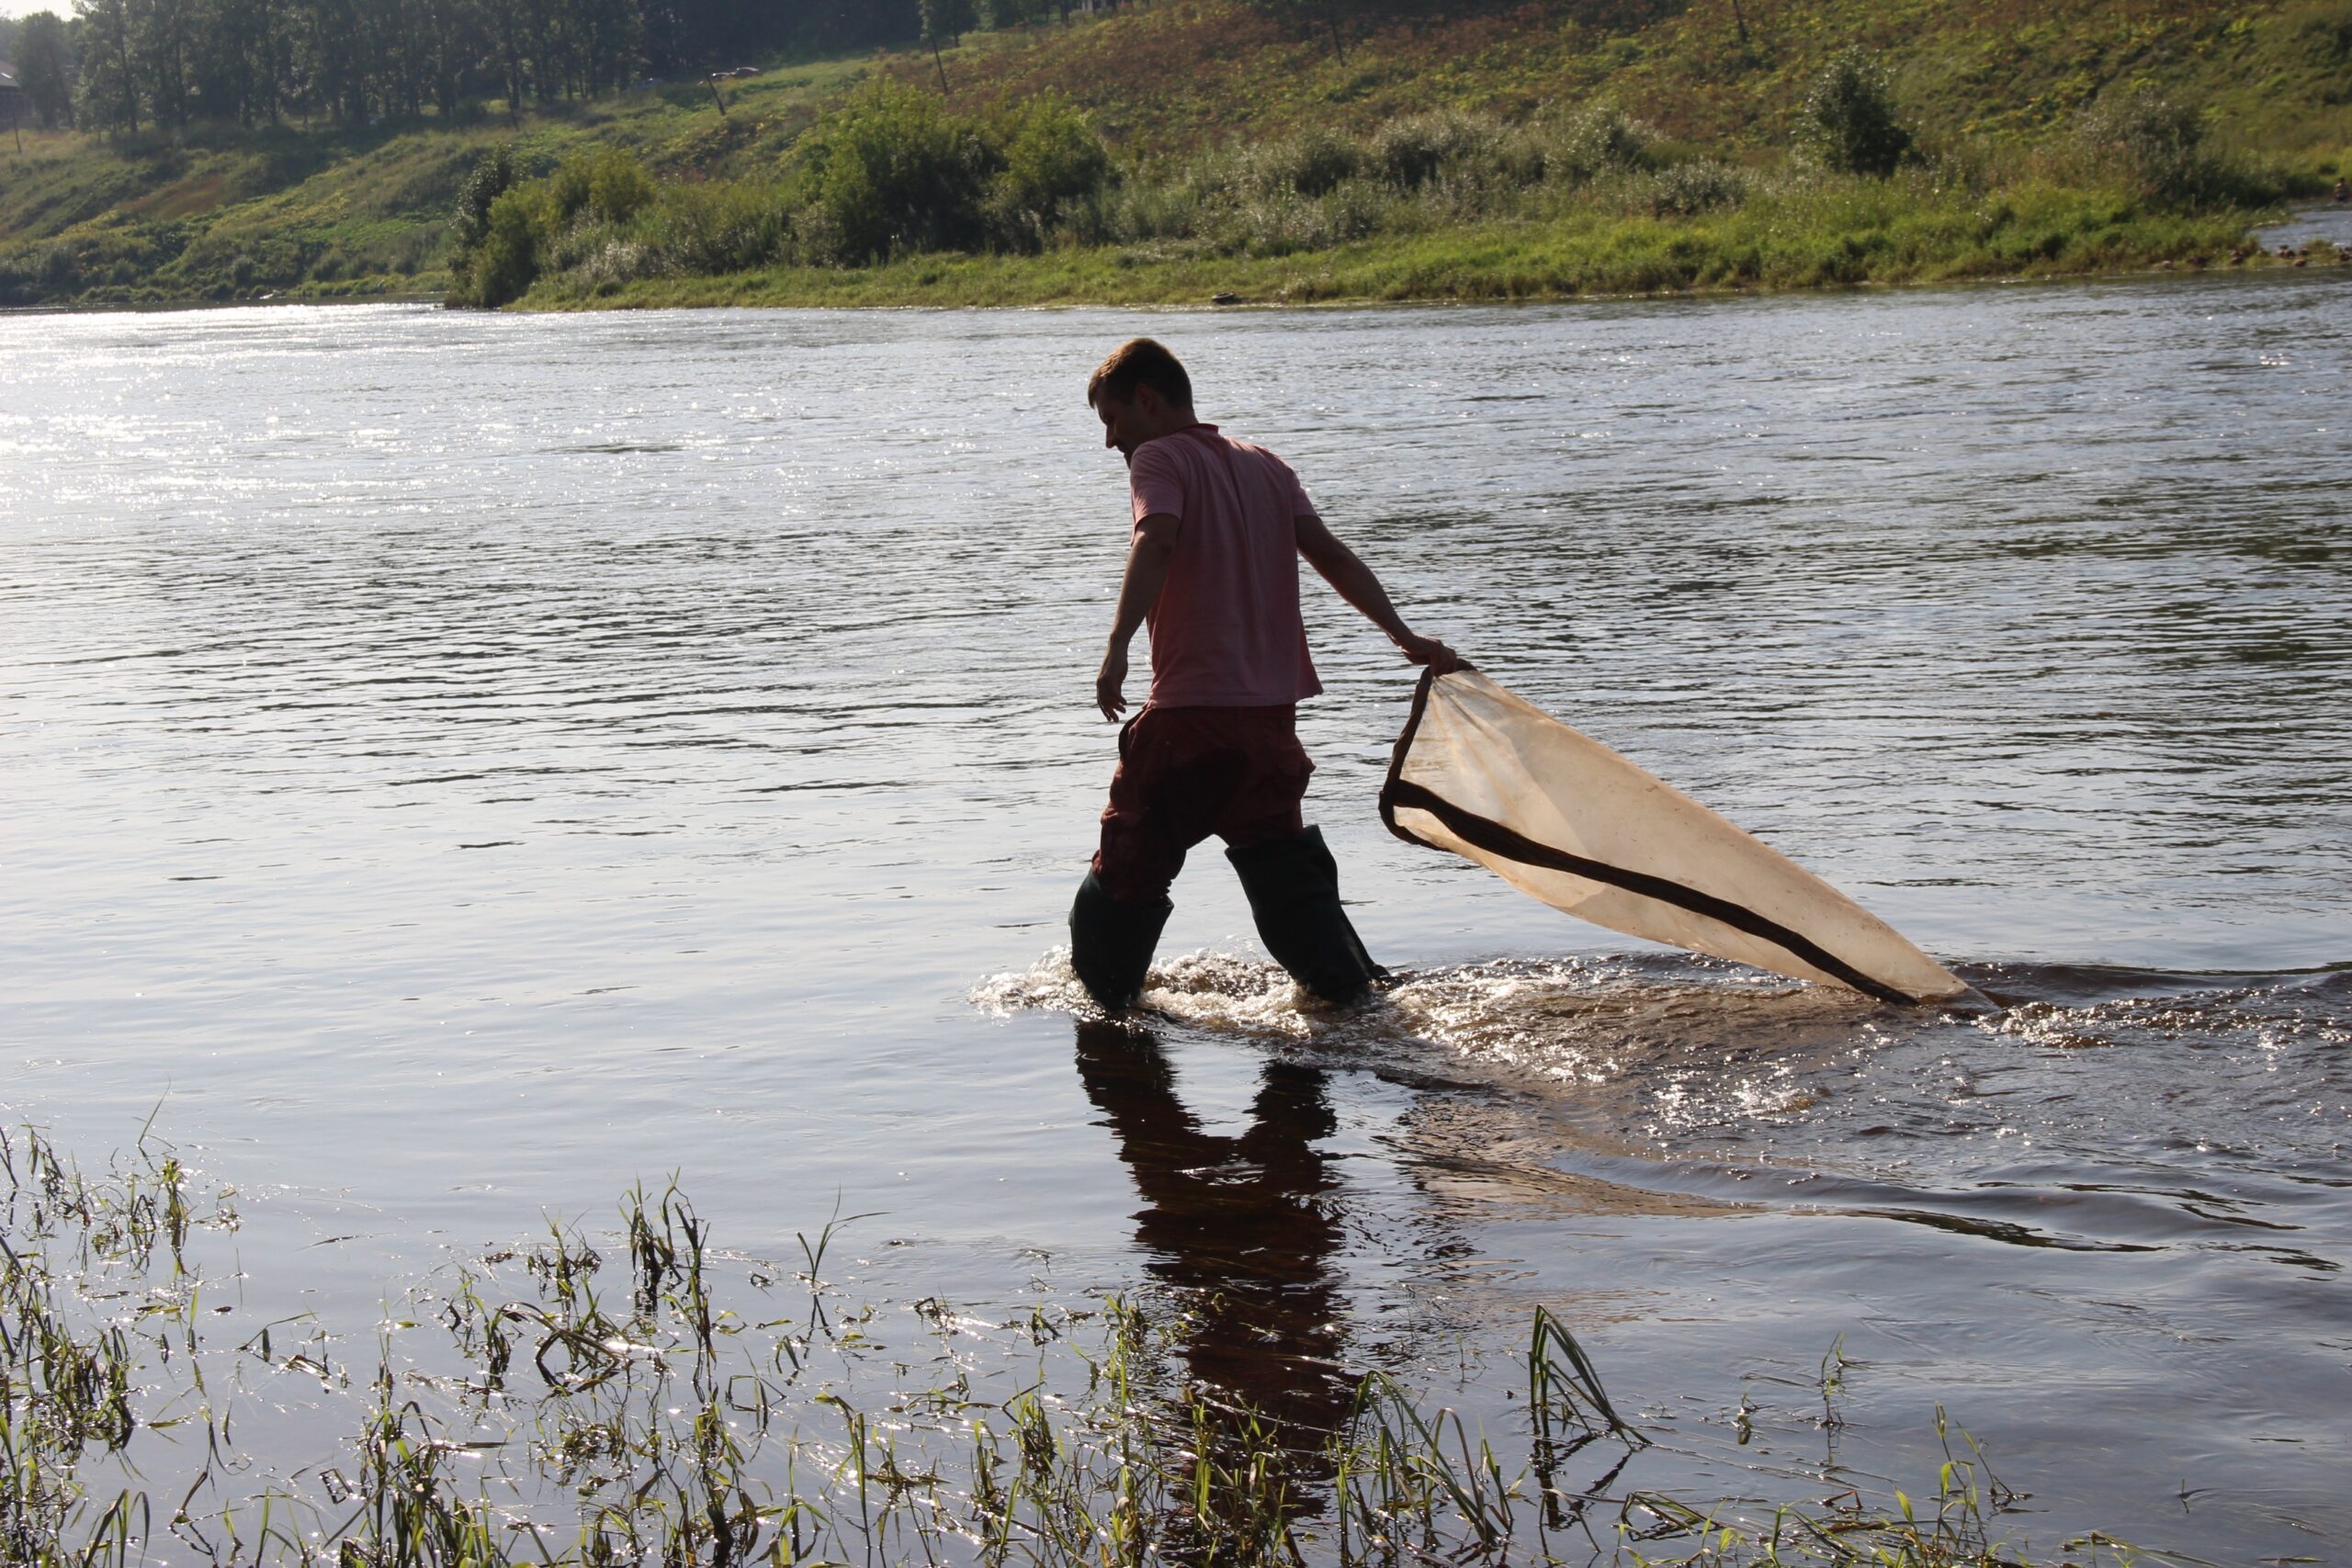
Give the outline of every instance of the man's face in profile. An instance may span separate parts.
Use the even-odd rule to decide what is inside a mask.
[[[1130,464],[1135,451],[1148,437],[1142,433],[1143,412],[1140,404],[1146,389],[1138,388],[1136,398],[1122,400],[1106,391],[1098,398],[1095,407],[1105,431],[1105,446],[1117,448]]]

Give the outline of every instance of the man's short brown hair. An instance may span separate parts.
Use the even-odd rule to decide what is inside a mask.
[[[1148,338],[1135,338],[1120,345],[1094,370],[1088,383],[1087,396],[1090,406],[1096,406],[1106,394],[1122,404],[1131,400],[1137,386],[1149,387],[1173,407],[1190,410],[1193,397],[1189,376],[1177,357],[1160,343]]]

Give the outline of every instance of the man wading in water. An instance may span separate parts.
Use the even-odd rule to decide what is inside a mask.
[[[1300,807],[1312,766],[1295,734],[1295,704],[1321,691],[1306,642],[1297,591],[1300,555],[1347,601],[1384,630],[1410,660],[1446,672],[1461,662],[1446,645],[1410,631],[1373,572],[1321,523],[1292,469],[1265,448],[1231,439],[1195,418],[1189,376],[1168,348],[1144,338],[1117,348],[1091,377],[1087,398],[1130,468],[1135,531],[1096,693],[1099,708],[1114,722],[1126,708],[1127,649],[1138,624],[1150,624],[1152,679],[1145,706],[1124,727],[1098,851],[1070,912],[1072,967],[1098,1003],[1115,1010],[1135,999],[1172,905],[1166,895],[1189,850],[1214,833],[1225,840],[1267,949],[1305,988],[1331,1002],[1357,998],[1379,974],[1340,907],[1335,864],[1318,831],[1304,825]]]

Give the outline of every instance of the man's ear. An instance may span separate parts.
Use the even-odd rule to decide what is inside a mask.
[[[1157,421],[1165,413],[1167,406],[1164,399],[1150,386],[1139,383],[1134,389],[1129,400],[1129,406],[1148,421]]]

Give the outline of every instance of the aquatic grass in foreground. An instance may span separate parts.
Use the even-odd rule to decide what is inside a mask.
[[[677,1186],[626,1193],[611,1258],[572,1224],[427,1282],[380,1329],[374,1371],[357,1377],[319,1325],[290,1348],[266,1328],[231,1348],[199,1333],[206,1247],[239,1226],[230,1191],[199,1199],[177,1154],[142,1135],[132,1156],[93,1178],[30,1129],[1,1136],[0,1552],[12,1563],[101,1568],[155,1561],[379,1568],[524,1563],[1018,1562],[1022,1564],[1560,1562],[1957,1565],[2009,1563],[1991,1528],[2010,1498],[1970,1441],[1948,1442],[1931,1500],[1747,1516],[1612,1484],[1648,1438],[1611,1404],[1591,1359],[1565,1323],[1539,1309],[1524,1357],[1526,1424],[1506,1438],[1476,1428],[1380,1371],[1363,1376],[1337,1431],[1304,1430],[1175,1371],[1195,1313],[1182,1295],[982,1323],[929,1297],[898,1319],[844,1303],[821,1274],[840,1218],[802,1240],[802,1269],[789,1271],[713,1250],[709,1229]],[[316,1380],[351,1423],[333,1452],[270,1455],[248,1383],[290,1372]],[[2125,1561],[2125,1550],[2086,1540],[2068,1562]],[[718,1299],[720,1280],[744,1290],[749,1316]],[[902,1330],[927,1343],[892,1350]]]

